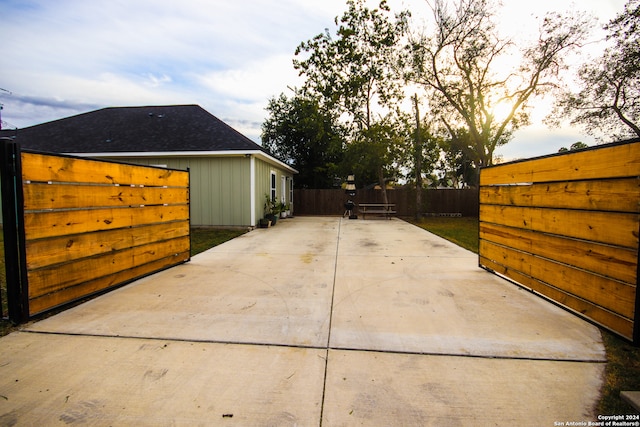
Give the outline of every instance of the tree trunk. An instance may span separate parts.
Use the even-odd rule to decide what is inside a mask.
[[[422,153],[422,140],[419,108],[417,95],[414,95],[414,101],[416,120],[415,150],[415,164],[416,186],[416,206],[415,219],[419,220],[421,216],[422,204]]]
[[[379,181],[381,188],[383,200],[383,203],[387,204],[388,200],[386,188],[386,184],[384,176],[384,167],[380,166],[378,170],[378,175]]]

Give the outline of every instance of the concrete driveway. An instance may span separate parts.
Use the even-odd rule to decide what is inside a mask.
[[[150,276],[0,339],[0,425],[120,425],[187,426],[234,425],[238,426],[467,425],[553,426],[555,422],[596,420],[594,410],[603,381],[605,354],[598,329],[562,309],[477,267],[476,255],[400,220],[351,220],[332,217],[303,217],[283,220],[270,229],[258,229],[194,257],[191,262]]]

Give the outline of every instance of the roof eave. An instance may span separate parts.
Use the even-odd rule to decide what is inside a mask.
[[[243,157],[254,156],[260,158],[269,163],[285,169],[294,174],[300,173],[296,169],[260,150],[223,150],[219,151],[179,151],[157,152],[101,152],[79,153],[65,153],[65,154],[84,157],[106,157],[110,158],[127,157]]]

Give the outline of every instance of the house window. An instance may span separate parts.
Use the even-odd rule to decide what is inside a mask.
[[[271,194],[271,199],[272,201],[276,200],[277,195],[276,190],[276,173],[273,171],[271,171],[271,190],[270,188]]]
[[[281,178],[281,201],[282,203],[286,203],[287,190],[286,189],[286,178],[287,177],[283,176]]]
[[[293,183],[293,179],[291,178],[288,179],[289,185],[289,202],[292,206],[293,204],[293,194],[294,196],[293,190],[294,188]]]

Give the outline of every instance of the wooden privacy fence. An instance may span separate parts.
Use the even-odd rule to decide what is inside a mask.
[[[8,142],[3,145],[1,163],[6,266],[9,316],[13,321],[20,322],[53,308],[123,284],[190,259],[189,194],[189,172],[26,151],[21,151],[15,143]]]
[[[420,210],[422,214],[458,214],[476,217],[478,213],[478,193],[476,189],[425,189],[422,195],[423,205]],[[299,215],[342,215],[344,211],[344,204],[348,198],[343,189],[295,189],[294,194],[294,214]],[[387,191],[389,203],[394,203],[398,216],[414,216],[416,212],[415,189],[402,188]],[[357,189],[355,197],[351,198],[355,203],[382,203],[382,190],[370,189],[365,190]]]
[[[637,343],[640,339],[638,279],[638,237],[640,220],[640,141],[606,145],[584,150],[484,168],[480,173],[479,262],[482,267],[498,273]]]

